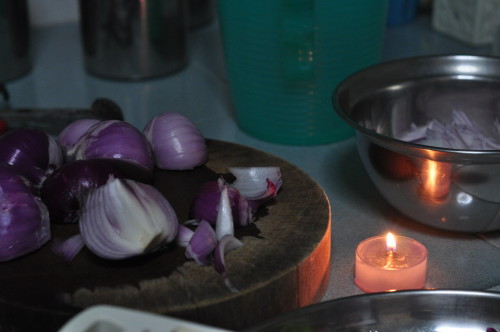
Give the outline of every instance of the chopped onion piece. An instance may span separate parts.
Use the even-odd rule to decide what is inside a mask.
[[[217,245],[217,240],[215,232],[212,226],[206,221],[202,220],[194,232],[192,236],[186,249],[186,257],[194,260],[196,264],[202,266],[207,265],[211,263],[211,255]]]
[[[249,208],[248,203],[240,194],[237,189],[227,185],[224,180],[220,179],[217,181],[211,181],[203,183],[200,187],[191,205],[190,216],[192,219],[199,220],[206,220],[215,226],[218,213],[218,208],[221,196],[221,191],[223,187],[227,187],[229,202],[232,209],[232,218],[235,226],[246,226],[254,220],[254,216],[252,210]]]
[[[409,142],[431,146],[445,148],[474,150],[500,150],[500,128],[497,119],[493,125],[497,137],[491,137],[486,135],[480,130],[476,126],[468,117],[467,114],[461,111],[453,111],[451,119],[446,125],[435,119],[422,126],[417,126],[412,123],[409,130],[396,138]]]
[[[179,224],[178,235],[177,233],[176,242],[177,244],[182,247],[187,247],[191,238],[193,237],[194,231],[182,224]]]
[[[218,211],[216,222],[216,234],[217,240],[220,240],[223,236],[228,235],[234,235],[234,227],[232,215],[232,210],[229,201],[227,184],[222,189],[218,207],[217,209]]]
[[[76,234],[64,240],[62,239],[53,239],[52,249],[55,254],[62,256],[64,260],[68,262],[72,261],[77,254],[83,249],[84,243],[83,239],[80,234]]]
[[[257,200],[268,199],[276,196],[277,192],[282,184],[280,168],[278,167],[230,167],[229,170],[237,179],[230,185],[235,188],[236,188],[245,199],[250,200]]]
[[[205,140],[194,123],[185,116],[178,113],[169,113],[167,112],[154,117],[146,126],[143,131],[151,145],[156,158],[156,167],[169,170],[179,170],[190,169],[203,164],[207,161],[208,157]]]
[[[99,257],[111,259],[122,259],[144,254],[157,250],[175,239],[178,231],[178,222],[177,217],[172,207],[165,197],[153,186],[125,179],[111,178],[106,184],[96,189],[88,195],[83,206],[80,221],[80,232],[87,247]]]
[[[214,267],[217,272],[223,276],[226,285],[230,291],[235,293],[239,291],[232,285],[232,284],[227,277],[226,272],[225,258],[225,254],[242,246],[244,246],[242,242],[232,235],[227,234],[221,238],[218,243],[214,253]]]

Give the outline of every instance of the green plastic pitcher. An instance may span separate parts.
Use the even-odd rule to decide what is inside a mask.
[[[275,143],[295,145],[313,145],[330,143],[348,138],[354,133],[334,112],[331,105],[331,95],[336,86],[347,76],[380,60],[386,18],[387,0],[218,0],[218,11],[228,76],[236,120],[241,129],[256,138]]]

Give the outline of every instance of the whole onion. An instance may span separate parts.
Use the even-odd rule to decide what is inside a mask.
[[[153,173],[147,170],[142,167],[129,162],[118,159],[95,158],[91,159],[74,161],[64,165],[52,173],[44,182],[40,191],[41,197],[47,206],[50,213],[51,222],[56,223],[74,223],[78,222],[79,213],[82,201],[89,192],[103,185],[109,180],[110,176],[117,178],[127,178],[146,183],[152,183]]]
[[[143,133],[129,123],[118,120],[102,121],[90,127],[67,151],[68,158],[71,160],[76,160],[96,158],[100,158],[121,159],[141,166],[148,170],[153,170],[153,157],[150,145]]]
[[[43,203],[40,198],[33,194],[31,184],[25,180],[23,177],[13,166],[6,164],[0,164],[0,261],[8,261],[37,250],[51,238],[50,230],[49,215],[46,207]]]
[[[8,132],[0,136],[0,162],[7,163],[14,166],[29,180],[36,185],[40,185],[47,174],[62,164],[63,160],[63,154],[59,145],[56,140],[41,130],[29,128],[19,128]]]
[[[167,112],[154,117],[146,126],[143,131],[151,145],[156,159],[156,167],[168,170],[179,170],[190,169],[203,164],[207,161],[208,157],[205,139],[201,134],[199,130],[193,122],[186,117],[178,113],[169,113]]]

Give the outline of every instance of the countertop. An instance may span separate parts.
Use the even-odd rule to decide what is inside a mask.
[[[390,232],[416,239],[425,245],[429,252],[426,287],[483,290],[500,286],[500,234],[458,234],[429,228],[408,219],[389,206],[371,183],[359,159],[353,138],[331,144],[314,146],[292,146],[268,143],[249,136],[239,129],[233,116],[216,20],[209,25],[189,33],[189,65],[172,76],[138,82],[123,82],[100,79],[89,74],[84,69],[78,22],[59,24],[36,29],[33,36],[34,64],[31,73],[6,84],[11,96],[11,107],[88,107],[97,96],[114,99],[123,109],[126,120],[140,128],[154,115],[168,110],[185,114],[197,124],[205,137],[246,145],[278,156],[297,166],[307,173],[324,189],[330,200],[332,209],[332,258],[330,283],[322,301],[363,293],[353,283],[354,254],[357,244],[365,238]],[[429,15],[423,15],[404,25],[387,28],[382,61],[421,55],[458,53],[465,54],[490,54],[490,47],[472,48],[433,31]]]

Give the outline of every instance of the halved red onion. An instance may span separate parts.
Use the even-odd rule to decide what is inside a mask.
[[[188,118],[178,113],[164,113],[152,118],[143,131],[151,145],[156,158],[156,167],[168,170],[177,170],[192,169],[205,163],[208,158],[206,143],[197,126]]]
[[[202,220],[192,235],[186,248],[186,252],[185,253],[187,258],[192,259],[197,263],[195,264],[202,266],[210,264],[212,260],[211,257],[212,253],[217,245],[217,240],[215,232],[212,226],[206,221]]]
[[[57,169],[44,181],[40,191],[40,194],[50,213],[50,218],[52,223],[78,223],[79,213],[82,201],[89,192],[107,183],[110,177],[131,179],[137,181],[147,183],[152,183],[153,173],[135,164],[119,159],[93,158],[94,159],[80,160],[70,162]]]
[[[103,258],[118,260],[140,255],[158,250],[175,239],[178,231],[178,220],[175,212],[165,197],[153,186],[125,179],[111,178],[106,184],[96,189],[88,195],[83,206],[79,224],[82,237],[87,248],[97,255]]]
[[[152,152],[149,143],[146,138],[137,128],[126,122],[118,120],[106,120],[98,123],[90,127],[77,141],[74,145],[67,150],[67,155],[70,160],[76,160],[96,158],[107,158],[124,160],[142,166],[148,170],[152,170],[154,165]]]
[[[8,195],[18,193],[18,192],[35,193],[36,190],[33,188],[33,184],[25,177],[22,174],[16,167],[6,163],[0,163],[0,187],[1,189],[0,194]]]
[[[0,162],[7,163],[14,166],[35,185],[40,185],[47,173],[50,173],[54,168],[58,167],[62,164],[63,158],[62,150],[56,141],[46,133],[38,129],[26,128],[19,128],[8,132],[0,136]]]
[[[0,164],[0,261],[8,261],[21,256],[25,255],[38,249],[50,240],[51,235],[48,210],[41,200],[41,199],[32,193],[32,186],[15,168],[7,164]]]
[[[91,127],[96,124],[102,120],[92,119],[80,119],[74,121],[65,127],[59,134],[57,139],[60,145],[65,149],[67,149],[76,143],[81,136]]]

